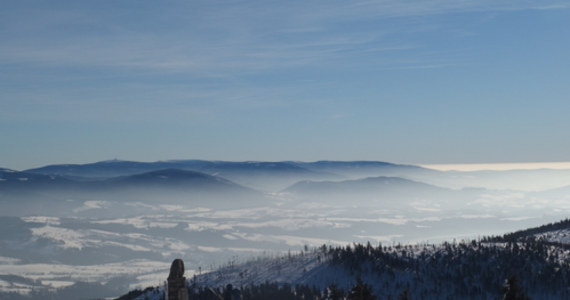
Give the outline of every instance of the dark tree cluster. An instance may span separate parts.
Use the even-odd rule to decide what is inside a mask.
[[[161,293],[158,287],[149,287],[144,290],[137,289],[133,290],[126,294],[120,297],[115,299],[116,300],[130,300],[135,299],[142,295],[157,294],[161,294]]]
[[[311,286],[302,284],[293,286],[287,283],[283,284],[279,284],[274,282],[267,282],[260,284],[252,284],[236,289],[230,284],[223,288],[214,288],[192,284],[189,288],[189,300],[255,300],[273,299],[280,300],[380,300],[374,294],[372,286],[362,281],[360,277],[356,277],[356,282],[350,289],[346,291],[335,284],[331,284],[323,289],[316,286]],[[409,300],[407,289],[398,296],[397,300]]]
[[[565,250],[540,241],[528,240],[523,242],[487,243],[474,240],[470,242],[452,243],[444,243],[440,246],[428,245],[400,246],[376,246],[355,244],[351,246],[330,248],[329,252],[332,264],[344,267],[349,272],[356,274],[370,274],[377,282],[369,282],[378,296],[384,298],[394,298],[393,291],[409,290],[405,296],[416,299],[500,299],[503,295],[503,287],[506,279],[516,277],[521,287],[520,293],[529,295],[538,299],[570,299],[570,281],[569,254]]]
[[[570,246],[535,238],[537,234],[570,228],[570,219],[497,237],[487,237],[483,239],[439,244],[407,245],[396,244],[388,246],[355,243],[347,246],[323,246],[313,250],[323,264],[320,269],[333,275],[334,280],[326,286],[311,286],[304,284],[266,282],[259,284],[249,284],[238,288],[228,285],[224,288],[215,288],[197,285],[194,280],[188,291],[190,299],[219,300],[296,299],[333,300],[366,300],[453,299],[495,299],[509,300],[570,299]],[[136,291],[131,296],[141,295],[140,291]],[[315,273],[311,276],[318,276],[324,273]]]
[[[570,219],[565,219],[558,222],[551,223],[537,227],[532,228],[518,231],[512,233],[508,233],[501,236],[488,237],[483,240],[486,242],[492,242],[497,243],[506,242],[515,243],[513,242],[527,241],[538,240],[535,236],[545,232],[550,232],[559,230],[570,229]],[[542,240],[540,241],[544,243],[550,245],[555,245],[562,248],[570,249],[570,245],[569,245]]]
[[[293,300],[312,299],[316,300],[325,299],[346,299],[343,290],[333,290],[339,298],[326,298],[327,292],[323,293],[320,289],[314,286],[302,285],[291,286],[290,284],[282,284],[266,282],[258,285],[253,284],[238,288],[234,288],[232,285],[228,285],[224,288],[213,288],[193,285],[189,289],[189,300],[218,300],[222,299],[227,300],[255,300],[274,299]]]

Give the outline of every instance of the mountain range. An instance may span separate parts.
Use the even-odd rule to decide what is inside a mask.
[[[26,172],[49,175],[58,175],[77,179],[109,178],[119,176],[125,176],[167,169],[175,169],[198,172],[214,176],[218,176],[261,190],[274,189],[276,183],[280,189],[290,183],[305,179],[327,179],[336,178],[335,175],[310,170],[289,162],[238,162],[191,160],[182,160],[151,162],[136,162],[112,160],[89,164],[77,165],[54,165],[28,170]]]
[[[351,177],[368,177],[383,172],[387,174],[392,174],[416,171],[433,172],[430,170],[415,166],[393,164],[385,162],[367,161],[328,161],[306,162],[285,161],[281,162],[269,162],[249,161],[243,162],[221,161],[189,160],[176,160],[152,162],[139,162],[116,160],[110,160],[87,164],[71,164],[51,165],[43,167],[25,170],[30,173],[92,178],[106,178],[124,175],[129,175],[164,169],[177,169],[197,171],[208,173],[247,173],[251,175],[280,174],[294,174],[298,176],[304,174],[312,176],[328,176],[337,177],[336,172]]]
[[[434,245],[436,252],[407,247],[404,256],[401,248],[386,258],[399,286],[386,286],[387,293],[377,292],[383,298],[396,298],[404,286],[419,283],[407,269],[398,269],[410,259],[422,266],[417,255],[459,266],[464,262],[440,259],[459,257],[457,250],[436,244],[454,238],[467,240],[544,224],[565,218],[570,210],[570,170],[529,170],[465,172],[432,170],[415,166],[370,161],[264,162],[242,162],[187,160],[152,162],[135,162],[114,160],[82,165],[54,165],[21,171],[0,169],[0,239],[0,297],[9,294],[15,299],[32,291],[45,291],[41,298],[48,298],[49,291],[58,291],[58,299],[74,299],[89,287],[93,297],[109,297],[119,295],[132,286],[148,286],[164,280],[164,271],[175,257],[185,258],[190,276],[216,270],[222,264],[256,258],[269,261],[257,269],[283,270],[281,274],[309,278],[312,273],[322,276],[342,268],[342,282],[337,282],[347,293],[355,281],[356,269],[345,271],[345,264],[323,265],[323,260],[330,262],[336,254],[347,255],[346,245],[372,243],[374,250],[380,242],[393,252],[397,244]],[[323,246],[327,245],[326,254],[303,250],[305,256],[298,256],[301,265],[285,259],[277,263],[269,258],[300,249]],[[486,240],[498,247],[477,247],[469,250],[473,257],[481,257],[483,249],[512,254],[514,250],[497,250],[502,241]],[[241,268],[242,278],[278,280],[279,273],[253,273]],[[507,274],[502,273],[472,288],[490,290]],[[423,292],[409,290],[414,299],[423,299],[422,294],[435,283],[456,284],[440,277],[430,285],[422,285]],[[540,237],[565,242],[570,235],[563,231],[550,232]],[[385,280],[389,273],[361,277],[368,282]],[[497,260],[497,264],[508,265],[519,261]],[[480,299],[496,299],[497,294],[488,293]],[[293,266],[302,273],[283,271]],[[534,285],[528,278],[523,280],[529,287]],[[428,278],[434,274],[428,272],[421,275]],[[535,261],[528,268],[542,265]],[[65,297],[59,291],[72,293]]]
[[[286,188],[300,181],[306,180],[319,181],[335,181],[384,176],[389,177],[399,177],[442,187],[457,189],[468,187],[485,187],[491,189],[507,189],[529,191],[545,190],[570,185],[570,170],[541,169],[537,170],[475,171],[468,172],[450,171],[439,171],[416,166],[374,161],[330,161],[300,162],[292,161],[270,162],[249,161],[243,162],[195,160],[175,160],[151,162],[140,162],[116,160],[110,160],[87,164],[69,164],[51,165],[33,169],[23,170],[27,173],[61,176],[78,181],[96,179],[106,179],[119,176],[126,176],[167,169],[176,169],[199,172],[214,176],[218,176],[248,187],[264,191],[275,192]]]
[[[235,162],[225,161],[179,160],[151,162],[139,162],[112,160],[88,164],[71,164],[53,165],[22,171],[0,169],[0,200],[9,212],[15,199],[22,199],[28,203],[40,201],[65,210],[59,202],[70,199],[89,200],[93,199],[119,201],[130,200],[160,202],[192,201],[196,204],[215,198],[215,203],[237,205],[246,205],[265,201],[277,194],[282,195],[293,201],[324,201],[329,204],[348,202],[361,205],[381,205],[386,209],[394,209],[417,203],[426,204],[437,207],[427,209],[454,208],[459,203],[485,202],[488,197],[513,197],[508,195],[523,194],[525,199],[547,199],[564,202],[570,186],[570,177],[565,181],[566,175],[570,175],[569,170],[536,170],[536,174],[528,170],[471,172],[437,171],[415,166],[372,161],[260,162]],[[497,182],[507,182],[506,188],[529,182],[536,185],[545,182],[542,186],[549,187],[555,182],[559,182],[554,188],[527,192],[515,189],[497,189]]]

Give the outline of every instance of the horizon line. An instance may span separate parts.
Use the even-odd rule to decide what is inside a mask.
[[[570,161],[562,161],[560,162],[523,162],[489,163],[458,163],[426,164],[416,164],[421,167],[441,171],[496,171],[519,170],[529,170],[550,169],[559,170],[570,169]]]
[[[565,170],[570,170],[570,161],[546,162],[505,162],[483,163],[418,163],[396,162],[392,162],[384,160],[333,160],[329,159],[319,160],[309,160],[305,161],[301,160],[236,160],[200,159],[166,159],[150,161],[126,160],[114,158],[114,159],[105,160],[85,163],[71,163],[49,164],[38,167],[26,168],[21,171],[31,169],[57,165],[77,165],[99,163],[118,161],[129,162],[169,162],[189,160],[196,160],[226,162],[301,162],[306,163],[324,161],[351,162],[363,161],[374,162],[381,162],[400,165],[405,165],[416,166],[429,169],[441,171],[458,171],[462,172],[477,171],[496,171],[519,170],[537,170],[542,169]],[[15,171],[16,169],[7,168]],[[6,167],[0,166],[1,169]]]

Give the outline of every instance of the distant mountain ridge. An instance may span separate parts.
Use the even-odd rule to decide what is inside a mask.
[[[194,189],[206,190],[211,189],[232,189],[235,191],[240,190],[245,191],[250,189],[220,177],[214,176],[199,172],[176,169],[164,169],[160,170],[131,175],[117,177],[100,181],[111,186],[123,187],[124,186],[147,188],[184,188],[188,186]]]
[[[300,166],[315,171],[337,173],[341,173],[352,178],[372,177],[381,175],[386,176],[400,176],[404,174],[416,173],[427,174],[438,173],[438,171],[433,170],[414,165],[400,164],[378,161],[340,161],[320,160],[322,161],[308,162],[294,162]]]
[[[71,186],[75,184],[75,182],[66,178],[62,176],[56,175],[51,175],[37,174],[28,172],[24,172],[16,171],[8,169],[0,169],[0,191],[2,190],[18,188],[41,187],[54,187]]]
[[[144,162],[113,160],[84,164],[70,164],[50,165],[42,167],[25,170],[25,172],[44,174],[52,174],[66,176],[102,177],[115,176],[119,173],[123,175],[139,173],[163,169],[173,169],[221,171],[270,171],[293,172],[329,172],[333,173],[338,170],[367,170],[383,168],[414,170],[421,170],[421,167],[408,165],[400,165],[391,163],[374,161],[326,161],[306,162],[284,161],[275,162],[251,161],[236,162],[232,161],[188,160],[174,160],[151,162]]]
[[[40,207],[50,202],[50,210],[58,207],[62,210],[74,203],[67,203],[68,199],[74,199],[82,201],[93,199],[104,199],[123,202],[128,201],[164,201],[168,202],[177,201],[201,201],[215,200],[227,204],[234,200],[235,205],[244,204],[250,201],[257,201],[264,198],[264,194],[260,192],[233,182],[223,178],[198,172],[175,169],[164,169],[137,174],[100,179],[77,180],[59,175],[46,175],[26,172],[0,171],[0,202],[8,211],[10,207],[21,211],[18,202],[35,203],[35,207]]]
[[[108,178],[120,176],[137,174],[156,170],[172,168],[172,164],[168,163],[158,162],[149,163],[143,162],[116,160],[110,160],[108,161],[104,161],[85,164],[66,164],[50,165],[42,167],[25,170],[25,172],[41,174],[59,175],[62,176],[97,178]]]
[[[413,165],[374,161],[338,161],[324,160],[311,162],[289,161],[266,162],[262,161],[245,161],[187,160],[173,160],[150,162],[143,162],[116,160],[110,160],[86,164],[71,164],[51,165],[25,170],[25,172],[48,175],[57,175],[71,178],[75,180],[85,180],[107,178],[130,175],[164,169],[177,169],[200,172],[221,177],[252,188],[267,191],[276,191],[284,189],[297,182],[305,180],[318,181],[337,181],[381,176],[392,177],[399,177],[443,187],[458,189],[466,187],[484,187],[490,189],[509,189],[525,191],[538,191],[552,189],[567,186],[570,181],[570,169],[562,170],[547,169],[533,170],[479,171],[440,171]]]
[[[414,203],[421,203],[433,205],[445,205],[450,208],[453,204],[454,200],[473,198],[475,194],[479,194],[483,191],[478,190],[468,191],[470,190],[459,191],[440,187],[416,181],[398,177],[392,177],[381,176],[377,177],[370,177],[359,179],[339,181],[301,181],[283,190],[283,192],[292,194],[296,198],[302,200],[316,201],[321,200],[328,203],[341,201],[341,203],[348,202],[361,205],[371,205],[378,204],[385,208],[405,207]]]
[[[303,181],[295,184],[285,190],[290,192],[309,193],[337,193],[342,192],[346,193],[371,192],[386,191],[386,188],[395,189],[399,190],[403,188],[412,188],[426,190],[426,189],[435,190],[443,190],[443,189],[435,186],[411,180],[398,177],[392,177],[381,176],[377,177],[369,177],[361,179],[340,181]]]
[[[0,170],[0,188],[11,187],[19,187],[34,188],[48,184],[55,187],[65,183],[71,186],[76,186],[84,188],[118,187],[127,186],[136,186],[145,187],[156,186],[171,187],[189,184],[204,188],[211,187],[229,186],[241,189],[248,189],[235,183],[223,178],[206,174],[200,172],[177,169],[161,169],[131,175],[127,175],[101,179],[92,179],[88,181],[78,180],[74,180],[73,177],[65,177],[56,173],[52,175],[46,175],[38,173]]]
[[[149,162],[141,162],[113,160],[86,164],[74,164],[52,165],[26,170],[25,172],[48,175],[57,175],[77,179],[97,179],[131,175],[165,169],[176,169],[199,172],[228,179],[237,183],[257,189],[274,191],[282,189],[302,180],[340,180],[383,175],[401,175],[410,172],[416,172],[423,170],[428,173],[432,171],[418,167],[404,165],[400,165],[383,162],[365,161],[344,162],[336,161],[299,162],[290,161],[272,162],[250,161],[238,162],[228,161],[180,160]]]

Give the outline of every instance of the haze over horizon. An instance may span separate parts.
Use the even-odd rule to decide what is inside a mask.
[[[570,162],[506,162],[500,163],[457,163],[435,164],[396,163],[394,164],[410,165],[414,165],[425,168],[441,171],[458,171],[462,172],[481,171],[498,171],[521,170],[538,170],[542,169],[559,170],[570,170]],[[23,171],[29,169],[58,165],[76,164],[78,165],[98,163],[118,161],[127,161],[136,162],[133,160],[124,159],[124,160],[116,158],[112,159],[94,162],[74,163],[54,163],[36,166],[24,169],[13,169],[11,170]],[[150,161],[135,161],[145,163],[160,162],[193,160],[201,160],[203,159],[190,158],[188,159],[173,159]],[[248,160],[239,162],[280,162],[295,161],[293,160],[271,161]],[[229,160],[217,159],[211,160],[202,160],[205,161],[227,161]],[[381,161],[388,163],[394,163],[394,162]],[[308,163],[313,161],[303,161]],[[355,161],[363,161],[361,160],[352,160]]]
[[[152,161],[181,158],[236,161],[265,161],[368,160],[410,164],[455,164],[569,161],[570,95],[570,4],[566,1],[429,1],[277,2],[253,1],[161,3],[131,0],[86,2],[66,1],[10,1],[3,3],[0,17],[0,167],[19,170],[60,163],[88,163],[114,158],[138,161]]]

